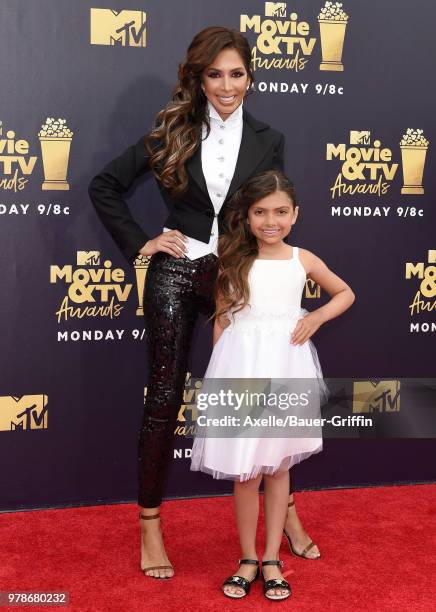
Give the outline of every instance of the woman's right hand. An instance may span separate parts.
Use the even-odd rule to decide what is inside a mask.
[[[177,258],[181,258],[185,257],[187,237],[178,230],[170,230],[162,233],[153,239],[146,242],[144,246],[139,251],[139,253],[146,256],[150,256],[160,251],[165,252]]]

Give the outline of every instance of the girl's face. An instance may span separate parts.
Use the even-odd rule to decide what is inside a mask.
[[[255,237],[262,243],[272,245],[281,241],[289,234],[292,226],[296,221],[298,214],[298,207],[294,208],[293,203],[287,194],[281,191],[277,191],[258,201],[249,208],[247,217],[248,223],[251,230]]]
[[[235,111],[242,102],[250,82],[243,60],[239,53],[234,48],[228,48],[221,51],[204,71],[202,77],[202,83],[204,88],[204,92],[207,98],[224,121],[229,115]]]

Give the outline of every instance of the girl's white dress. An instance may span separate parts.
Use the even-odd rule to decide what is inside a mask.
[[[250,299],[249,306],[229,317],[231,323],[224,331],[215,345],[203,381],[202,391],[207,390],[208,379],[239,378],[310,379],[319,383],[319,403],[323,403],[328,395],[315,347],[310,339],[302,345],[293,345],[289,340],[298,320],[307,315],[307,310],[301,308],[301,300],[306,280],[306,272],[299,258],[298,247],[293,247],[291,259],[281,260],[255,259],[249,274]],[[215,478],[246,480],[255,477],[260,473],[273,474],[279,469],[286,470],[313,454],[322,451],[322,439],[320,434],[314,437],[263,437],[260,430],[260,437],[212,437],[208,436],[195,438],[192,450],[191,470],[207,472]]]

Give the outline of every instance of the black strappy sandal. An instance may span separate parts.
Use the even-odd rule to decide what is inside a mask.
[[[249,564],[256,565],[257,569],[254,577],[251,581],[241,576],[233,575],[226,579],[222,585],[222,589],[225,596],[232,598],[240,598],[244,597],[249,594],[250,590],[251,584],[257,580],[259,576],[259,561],[251,559],[241,559],[238,564]],[[239,587],[244,590],[244,594],[239,594],[235,593],[231,594],[224,591],[224,588],[226,585],[230,586]]]
[[[165,569],[172,569],[174,573],[174,569],[172,565],[164,565],[162,566],[152,566],[144,568],[141,567],[141,571],[143,572],[145,576],[152,578],[159,579],[168,579],[174,576],[163,576],[165,577],[149,575],[145,572],[152,570]],[[156,519],[160,517],[159,513],[152,515],[145,515],[139,512],[140,519],[145,520],[149,520]]]
[[[269,565],[273,565],[283,567],[283,561],[277,560],[267,560],[262,562],[262,577],[264,581],[264,594],[267,599],[272,600],[283,600],[287,598],[291,595],[291,588],[289,584],[286,580],[282,579],[272,579],[266,580],[263,573],[263,566]],[[277,588],[282,589],[286,589],[288,593],[281,595],[274,595],[268,594],[268,591]]]
[[[315,543],[312,541],[307,545],[301,553],[296,552],[292,544],[290,537],[284,528],[283,531],[284,534],[288,543],[290,550],[295,556],[311,560],[317,560],[322,556],[319,554],[314,557],[307,556],[307,552],[315,546]],[[295,501],[293,501],[288,503],[288,508],[295,505]]]

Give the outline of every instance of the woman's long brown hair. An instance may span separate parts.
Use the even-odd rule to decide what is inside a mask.
[[[289,198],[293,207],[297,206],[296,196],[293,183],[281,172],[276,170],[270,170],[253,176],[244,183],[235,193],[229,201],[225,221],[225,232],[220,236],[218,244],[219,272],[215,290],[216,309],[214,315],[219,319],[228,311],[237,312],[247,305],[250,297],[248,277],[250,269],[259,252],[257,240],[253,234],[247,221],[249,208],[260,200],[278,191],[284,192]]]
[[[156,178],[176,197],[182,194],[187,189],[188,179],[185,163],[194,153],[201,141],[203,122],[207,127],[207,136],[210,131],[207,111],[207,99],[201,88],[202,76],[205,69],[212,64],[217,55],[224,49],[233,48],[240,54],[249,78],[250,84],[255,81],[250,67],[251,51],[247,40],[239,31],[223,27],[209,27],[198,33],[188,47],[186,61],[179,65],[178,75],[179,81],[172,93],[172,100],[156,116],[154,128],[145,138],[145,143],[150,154],[150,166]]]

